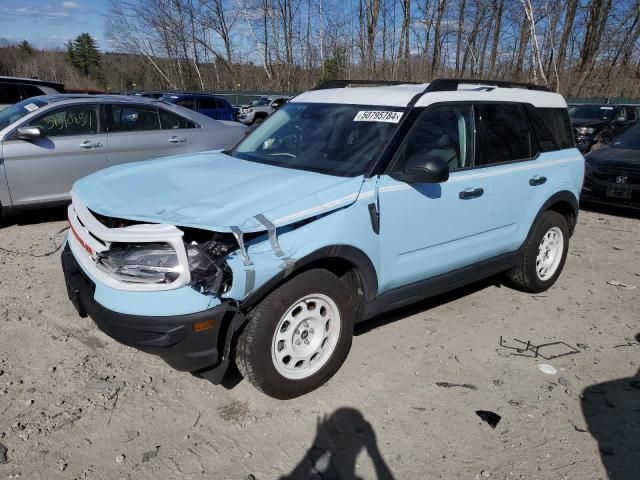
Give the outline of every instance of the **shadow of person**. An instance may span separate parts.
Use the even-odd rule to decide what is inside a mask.
[[[312,445],[308,450],[303,458],[290,474],[279,479],[282,480],[305,480],[310,479],[333,480],[356,480],[360,478],[355,476],[356,459],[363,449],[368,455],[374,465],[377,480],[393,480],[393,475],[382,457],[378,448],[374,430],[358,410],[350,408],[340,408],[329,416],[318,420],[316,436]]]
[[[640,369],[635,376],[597,384],[588,387],[584,390],[581,404],[583,413],[589,431],[597,442],[603,464],[610,480],[621,480],[640,479]]]

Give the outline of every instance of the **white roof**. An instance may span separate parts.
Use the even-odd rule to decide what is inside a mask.
[[[423,107],[435,103],[457,101],[496,101],[529,103],[537,107],[550,108],[566,108],[566,103],[563,97],[556,93],[520,88],[508,88],[477,84],[461,84],[457,91],[440,91],[424,94],[416,103],[415,107]],[[406,107],[414,96],[424,91],[429,84],[409,84],[389,86],[369,87],[356,87],[314,90],[302,93],[290,101],[292,102],[315,103],[330,103],[398,107]]]

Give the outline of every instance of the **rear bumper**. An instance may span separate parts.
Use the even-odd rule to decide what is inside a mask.
[[[81,317],[89,316],[104,333],[121,343],[158,356],[175,369],[183,371],[196,371],[214,366],[221,361],[220,349],[224,349],[224,342],[218,342],[226,337],[226,330],[236,312],[228,303],[223,303],[213,308],[192,314],[169,316],[148,316],[125,314],[113,311],[102,306],[94,298],[95,284],[82,270],[67,245],[62,253],[61,260],[69,297]],[[213,327],[196,333],[194,324],[213,320]]]

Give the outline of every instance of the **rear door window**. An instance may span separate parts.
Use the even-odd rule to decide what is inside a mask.
[[[483,104],[480,109],[482,121],[483,139],[482,164],[490,164],[529,159],[537,154],[537,148],[533,138],[522,106],[518,104]]]
[[[195,128],[195,124],[192,122],[180,116],[160,108],[159,110],[161,127],[163,130],[168,129],[174,129]]]
[[[99,117],[99,106],[96,104],[79,104],[56,109],[40,116],[30,122],[27,126],[31,126],[39,128],[43,136],[48,137],[54,137],[80,135],[95,134],[100,132]]]
[[[201,109],[220,109],[221,107],[217,101],[215,99],[207,97],[199,97],[198,100],[198,108]]]
[[[155,107],[140,106],[121,104],[111,105],[111,119],[110,132],[117,132],[144,131],[157,130],[161,129],[158,111]]]

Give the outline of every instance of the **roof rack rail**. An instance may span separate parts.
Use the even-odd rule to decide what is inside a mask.
[[[418,82],[400,81],[376,80],[330,80],[321,83],[311,90],[318,90],[338,88],[347,88],[352,85],[360,85],[383,86],[389,86],[409,84],[419,84]]]
[[[443,91],[453,91],[457,90],[460,84],[486,85],[490,86],[494,86],[502,88],[520,88],[524,89],[551,92],[551,91],[547,86],[537,85],[529,83],[522,83],[509,81],[497,80],[473,79],[448,79],[438,78],[440,79],[435,79],[429,84],[424,93]]]

